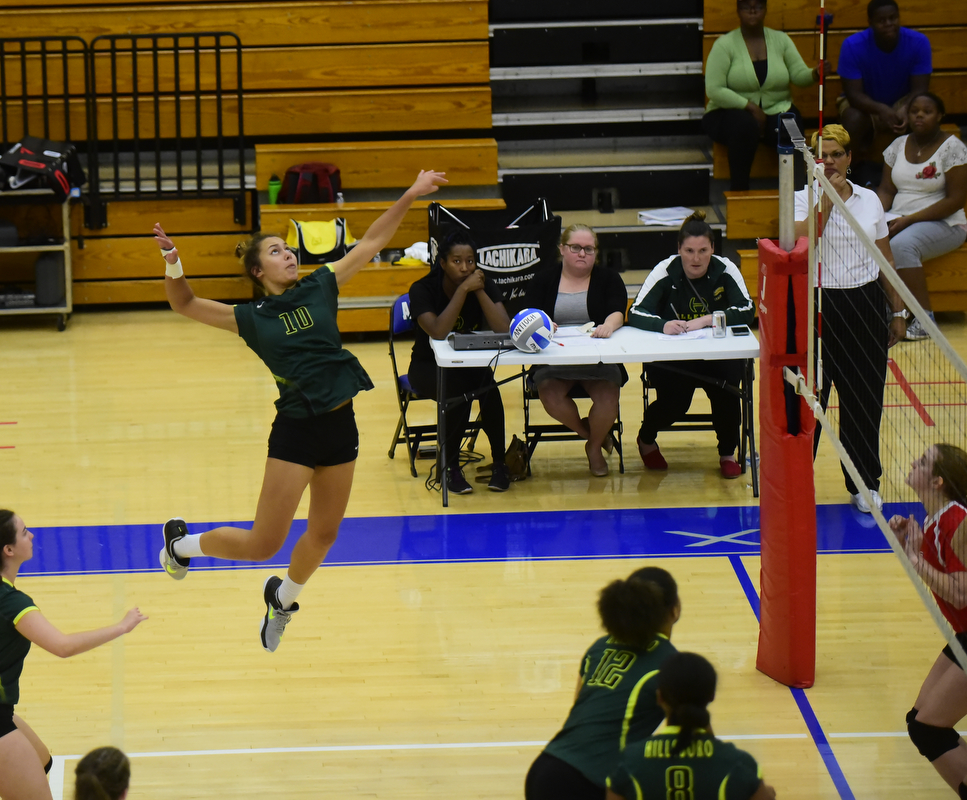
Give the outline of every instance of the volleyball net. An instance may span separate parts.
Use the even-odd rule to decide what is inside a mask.
[[[821,435],[815,471],[824,470],[824,482],[839,483],[839,461],[895,554],[935,624],[963,665],[967,665],[967,656],[941,610],[934,593],[956,607],[963,592],[958,575],[927,574],[913,563],[888,523],[893,514],[911,515],[922,527],[925,513],[915,492],[905,483],[913,465],[931,446],[945,442],[967,450],[967,365],[903,282],[902,277],[873,242],[877,234],[857,220],[825,175],[824,166],[799,136],[795,146],[813,178],[806,190],[808,217],[808,280],[805,306],[792,312],[806,319],[808,353],[799,368],[784,368],[784,377],[816,417],[816,435]],[[887,329],[893,316],[890,295],[895,295],[929,334],[929,339],[899,342],[886,350]],[[879,279],[874,284],[863,278],[863,264]],[[791,207],[780,186],[780,206]],[[918,543],[912,550],[920,563]],[[763,540],[769,535],[763,522]]]

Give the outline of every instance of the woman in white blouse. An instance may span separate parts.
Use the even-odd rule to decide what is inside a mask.
[[[879,433],[887,366],[887,350],[904,335],[907,310],[855,233],[828,196],[822,196],[822,320],[823,384],[818,397],[825,410],[833,384],[839,396],[839,437],[878,506],[883,506],[878,491],[881,468],[879,453]],[[822,152],[825,174],[846,207],[891,265],[893,261],[885,213],[876,194],[847,180],[851,161],[850,138],[841,125],[826,125],[822,131]],[[805,189],[795,193],[796,236],[808,235],[808,195]],[[852,503],[865,514],[872,511],[844,467],[843,472]],[[820,427],[817,423],[814,448],[818,448]],[[814,133],[811,147],[816,148],[817,137]],[[888,318],[888,303],[894,316]]]
[[[887,213],[891,249],[904,282],[933,319],[922,263],[956,249],[967,240],[967,219],[964,208],[967,201],[967,146],[957,137],[942,130],[940,124],[945,112],[943,101],[933,93],[923,92],[912,97],[908,110],[910,134],[897,138],[884,152],[885,170],[877,193]],[[928,336],[918,320],[910,320],[905,337],[912,340],[924,339]]]

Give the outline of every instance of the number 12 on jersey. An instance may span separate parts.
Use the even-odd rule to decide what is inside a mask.
[[[625,674],[635,661],[636,656],[633,652],[622,650],[606,649],[592,675],[587,682],[587,686],[600,686],[611,689],[616,688],[621,681]]]

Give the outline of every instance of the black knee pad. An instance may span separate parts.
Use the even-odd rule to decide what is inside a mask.
[[[908,727],[911,722],[915,720],[918,710],[915,706],[907,714],[905,720]]]
[[[909,736],[922,756],[933,762],[941,756],[957,747],[960,738],[958,732],[952,728],[942,728],[925,724],[914,719],[908,725]]]
[[[53,761],[52,756],[51,756],[48,761],[44,767],[45,774],[49,774],[50,770],[51,770]]]

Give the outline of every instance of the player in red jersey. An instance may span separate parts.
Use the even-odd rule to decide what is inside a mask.
[[[931,590],[942,612],[951,625],[961,645],[967,648],[967,509],[967,452],[953,445],[939,444],[931,447],[913,463],[906,482],[917,494],[927,513],[922,529],[913,517],[892,516],[890,525],[918,574]],[[936,660],[922,686],[914,706],[906,717],[910,738],[948,784],[962,798],[967,798],[967,743],[957,732],[954,726],[967,715],[967,675],[948,644]]]

